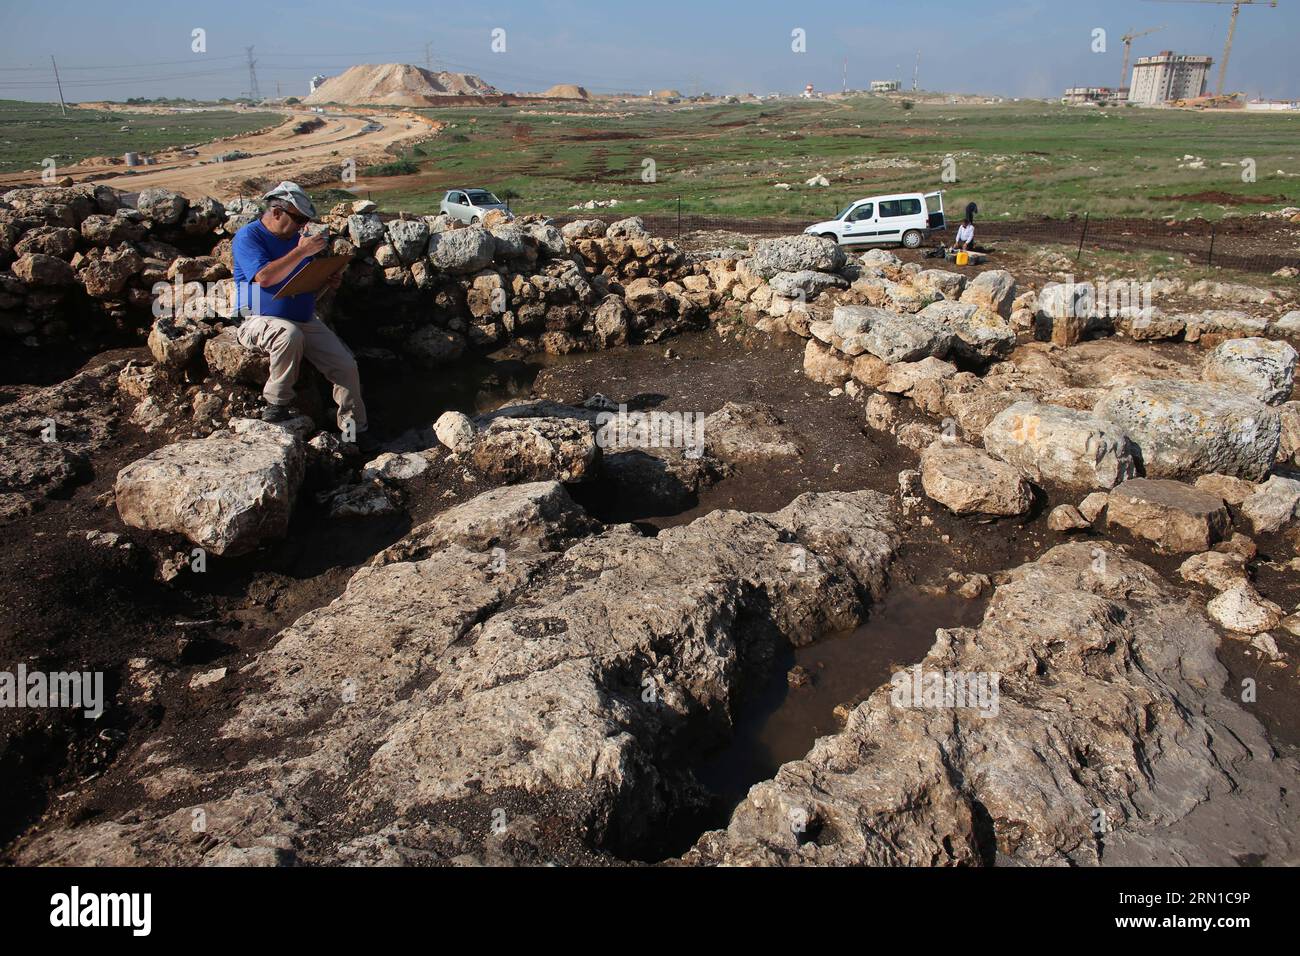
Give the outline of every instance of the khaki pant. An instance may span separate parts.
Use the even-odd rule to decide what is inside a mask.
[[[353,354],[337,335],[315,316],[308,322],[295,322],[280,318],[255,315],[244,318],[238,329],[238,339],[243,346],[269,353],[270,373],[262,395],[269,404],[288,405],[293,399],[303,357],[315,366],[333,386],[333,397],[338,406],[337,421],[341,430],[349,419],[354,422],[357,433],[367,430],[367,418],[361,392],[358,370]]]

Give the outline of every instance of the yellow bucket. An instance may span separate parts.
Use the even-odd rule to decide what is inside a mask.
[[[960,251],[956,254],[955,263],[958,266],[966,266],[969,262],[969,254],[965,251]]]

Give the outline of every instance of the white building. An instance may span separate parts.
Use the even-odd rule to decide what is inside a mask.
[[[901,81],[895,80],[878,80],[870,82],[870,92],[875,93],[881,93],[896,92],[901,90]]]
[[[1178,55],[1170,51],[1164,51],[1154,56],[1140,57],[1133,66],[1128,98],[1129,103],[1156,105],[1175,100],[1196,98],[1204,94],[1212,59],[1207,56]]]

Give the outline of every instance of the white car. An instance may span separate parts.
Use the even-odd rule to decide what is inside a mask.
[[[492,193],[483,189],[470,188],[448,190],[440,204],[440,212],[466,223],[478,224],[488,212],[496,210],[506,213],[507,218],[512,218],[507,204],[503,202]]]
[[[942,192],[927,193],[908,193],[876,196],[856,200],[833,219],[817,223],[807,228],[805,234],[821,236],[845,245],[864,244],[900,244],[907,248],[918,248],[928,233],[945,229]]]

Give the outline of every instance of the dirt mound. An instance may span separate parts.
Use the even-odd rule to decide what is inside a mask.
[[[375,104],[417,106],[426,105],[429,98],[444,97],[448,95],[498,95],[498,91],[476,75],[443,71],[436,73],[415,66],[402,64],[356,65],[338,76],[330,78],[304,100],[307,104],[338,103],[362,105]]]
[[[588,101],[591,95],[584,87],[572,84],[556,84],[540,94],[545,97]]]
[[[674,89],[667,89],[663,90],[658,90],[653,93],[654,98],[662,100],[673,99],[681,99],[682,95],[680,92]]]

